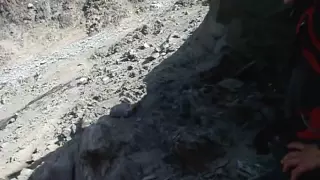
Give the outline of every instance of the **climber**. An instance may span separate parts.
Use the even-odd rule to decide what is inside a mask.
[[[320,97],[320,6],[317,0],[284,0],[285,4],[292,3],[297,8],[300,13],[296,28],[297,44],[296,42],[295,66],[292,71],[292,75],[290,80],[287,98],[285,104],[285,111],[283,116],[279,116],[276,122],[259,132],[255,138],[254,144],[258,151],[262,151],[266,152],[268,146],[276,159],[280,159],[283,172],[279,171],[275,171],[260,179],[266,179],[280,180],[284,179],[297,180],[316,180],[320,179]],[[264,142],[269,142],[268,145]]]

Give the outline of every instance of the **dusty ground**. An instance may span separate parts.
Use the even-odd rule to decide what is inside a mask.
[[[144,12],[132,14],[123,18],[118,24],[99,27],[99,33],[87,38],[85,30],[64,30],[64,36],[58,41],[40,48],[23,48],[7,63],[1,66],[0,79],[0,178],[9,175],[9,179],[28,179],[31,174],[33,179],[49,179],[50,173],[45,175],[43,168],[50,172],[50,165],[38,166],[44,162],[53,162],[62,157],[59,152],[72,152],[74,156],[73,144],[80,144],[77,149],[82,153],[82,146],[90,147],[94,149],[96,145],[82,145],[88,143],[82,138],[87,138],[93,142],[107,141],[112,144],[112,153],[117,154],[109,167],[98,165],[101,171],[108,169],[105,174],[96,173],[76,167],[71,176],[67,168],[63,179],[96,179],[104,177],[111,179],[208,179],[217,178],[226,179],[251,178],[266,171],[261,165],[268,157],[257,157],[250,146],[255,127],[263,118],[263,113],[269,114],[270,108],[258,100],[261,96],[254,86],[235,79],[226,79],[218,82],[210,81],[199,75],[208,71],[219,63],[223,54],[228,52],[225,36],[226,31],[222,25],[214,24],[208,29],[209,16],[204,20],[210,5],[204,1],[186,1],[164,0],[160,2],[144,2]],[[204,43],[202,33],[211,32],[212,41]],[[113,128],[110,132],[103,132],[98,124]],[[14,47],[10,41],[2,41],[1,47]],[[123,110],[129,104],[133,107],[123,114]],[[192,45],[188,42],[197,42],[200,37],[199,43]],[[122,107],[111,108],[120,103]],[[78,175],[85,171],[87,175]],[[80,159],[76,158],[71,165]],[[55,152],[51,157],[49,152]]]

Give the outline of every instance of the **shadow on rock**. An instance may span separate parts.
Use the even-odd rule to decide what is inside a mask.
[[[223,3],[235,3],[231,0],[225,1],[219,5],[219,1],[212,0],[209,13],[201,25],[181,48],[150,72],[144,80],[147,85],[148,94],[140,101],[138,106],[119,105],[114,108],[115,112],[100,118],[98,122],[84,129],[79,130],[72,140],[57,150],[30,165],[28,169],[35,169],[29,180],[90,180],[110,179],[118,180],[189,179],[203,178],[205,179],[237,177],[236,171],[246,169],[246,178],[258,175],[253,167],[236,166],[240,159],[245,157],[255,164],[256,156],[247,146],[251,141],[255,129],[264,124],[274,109],[263,103],[264,94],[258,91],[257,84],[262,78],[248,78],[256,75],[263,66],[256,58],[270,57],[270,52],[262,52],[253,56],[248,49],[252,50],[254,45],[259,50],[272,46],[278,54],[272,57],[274,61],[286,57],[284,53],[280,54],[278,35],[283,37],[281,41],[290,44],[290,38],[284,35],[284,30],[280,32],[275,32],[277,41],[272,42],[269,37],[263,37],[258,35],[260,44],[254,44],[253,37],[248,37],[251,41],[250,47],[242,36],[244,32],[256,31],[252,29],[244,29],[255,25],[264,18],[264,24],[272,33],[276,27],[286,27],[287,20],[283,9],[270,12],[260,17],[253,14],[258,12],[249,12],[237,10],[235,14],[227,14],[232,6]],[[221,18],[225,25],[216,21],[218,15],[231,17]],[[262,79],[264,84],[270,83],[271,79]],[[231,112],[242,112],[244,108],[246,113],[238,113],[231,116]],[[263,34],[268,34],[264,28]],[[285,45],[281,43],[282,51]],[[20,177],[18,172],[14,177]]]

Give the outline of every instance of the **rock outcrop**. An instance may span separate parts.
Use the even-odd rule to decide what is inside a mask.
[[[230,138],[231,133],[222,128],[217,132],[211,131],[211,126],[218,126],[211,120],[219,116],[219,102],[223,101],[220,105],[233,107],[238,101],[251,103],[248,95],[244,98],[234,94],[244,86],[240,80],[233,80],[243,72],[243,68],[255,64],[254,71],[263,70],[271,65],[275,72],[281,72],[289,56],[294,34],[292,29],[293,24],[289,19],[288,9],[280,4],[279,0],[272,0],[264,2],[249,0],[240,1],[232,0],[210,0],[210,10],[202,24],[185,43],[170,59],[176,58],[180,61],[173,62],[167,59],[162,62],[160,66],[151,71],[146,80],[149,93],[159,93],[161,88],[170,88],[178,84],[180,89],[173,90],[169,92],[181,99],[171,99],[165,94],[159,94],[161,109],[170,109],[175,116],[165,116],[160,123],[144,114],[156,113],[149,103],[144,103],[148,97],[144,98],[138,108],[148,107],[148,109],[135,112],[145,118],[150,118],[142,122],[129,112],[123,115],[104,116],[96,123],[86,128],[78,130],[71,141],[53,153],[33,163],[24,171],[18,172],[17,174],[34,169],[29,180],[101,180],[105,179],[118,180],[128,180],[175,179],[176,170],[183,172],[203,172],[211,168],[215,168],[214,175],[206,174],[207,179],[226,175],[220,169],[228,164],[224,161],[215,165],[209,164],[214,161],[219,162],[219,158],[227,156],[225,147],[232,147],[234,143]],[[167,77],[173,73],[179,73],[175,76],[185,80],[170,84],[174,79],[167,80],[157,78],[158,73],[164,73]],[[95,23],[86,24],[93,32],[100,24],[99,18],[94,17]],[[99,4],[88,3],[87,14],[93,14]],[[202,82],[195,82],[193,76],[200,76],[201,81],[210,81],[210,86],[203,86]],[[202,108],[213,101],[218,104],[209,108],[215,109],[214,114],[209,112],[208,108]],[[175,66],[183,67],[186,71],[172,72],[172,63],[176,63]],[[36,5],[27,4],[27,10],[33,9]],[[220,81],[226,77],[230,78],[228,83]],[[157,56],[153,55],[152,60],[159,58],[160,52]],[[221,87],[229,92],[227,93],[219,89]],[[165,102],[171,103],[177,106],[165,104]],[[193,120],[191,127],[187,124]],[[163,83],[167,83],[164,87],[160,87]],[[180,129],[180,125],[188,126]],[[173,166],[165,166],[169,163]],[[190,83],[184,85],[185,81]],[[242,123],[243,127],[247,123]],[[219,138],[215,137],[219,134]]]

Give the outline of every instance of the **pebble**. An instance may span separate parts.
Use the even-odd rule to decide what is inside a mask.
[[[130,78],[132,78],[136,77],[136,74],[133,72],[132,71],[129,75]]]
[[[150,5],[150,7],[156,9],[160,9],[162,6],[162,4],[158,3],[154,3]]]
[[[89,80],[89,78],[85,77],[83,77],[79,79],[77,83],[79,85],[83,85],[88,84]]]
[[[18,116],[18,114],[16,114],[12,117],[11,117],[8,123],[10,124],[15,122],[17,120]]]
[[[8,123],[11,124],[15,122],[16,120],[16,118],[11,118]]]
[[[33,172],[33,170],[25,168],[21,171],[21,172],[19,176],[16,178],[19,180],[25,180],[29,179],[29,178]]]
[[[127,71],[128,69],[129,71],[133,69],[133,65],[132,67],[131,65],[127,67]]]
[[[1,144],[1,148],[6,148],[9,144],[10,143],[6,142]]]
[[[174,33],[170,35],[170,38],[180,38],[180,36],[176,33]]]
[[[122,103],[126,103],[129,104],[133,103],[133,100],[128,97],[123,97],[121,100]]]
[[[128,51],[128,55],[131,56],[135,56],[135,50],[132,49]]]
[[[35,7],[34,6],[32,3],[28,3],[27,7],[29,8],[27,9],[31,9]]]
[[[161,52],[161,49],[158,47],[153,50],[156,52]]]
[[[170,47],[169,43],[166,42],[164,43],[160,46],[162,50],[165,50]]]
[[[149,27],[147,25],[143,25],[142,30],[141,28],[141,32],[144,36],[145,35],[149,34],[149,29],[148,31]]]
[[[175,40],[173,39],[177,39],[181,37],[177,34],[175,33],[172,34],[168,36],[170,37],[167,38],[167,42],[171,42]]]
[[[142,47],[145,49],[150,48],[150,45],[148,43],[144,43]]]
[[[156,59],[160,57],[160,53],[156,52],[155,54],[154,52],[151,56],[151,58]]]
[[[93,100],[98,101],[96,102],[101,102],[103,100],[102,96],[98,95],[97,96],[93,96]]]
[[[72,135],[76,134],[77,128],[78,127],[74,124],[73,123],[70,127],[70,130]]]
[[[110,79],[109,77],[104,77],[102,80],[104,84],[108,83]]]

